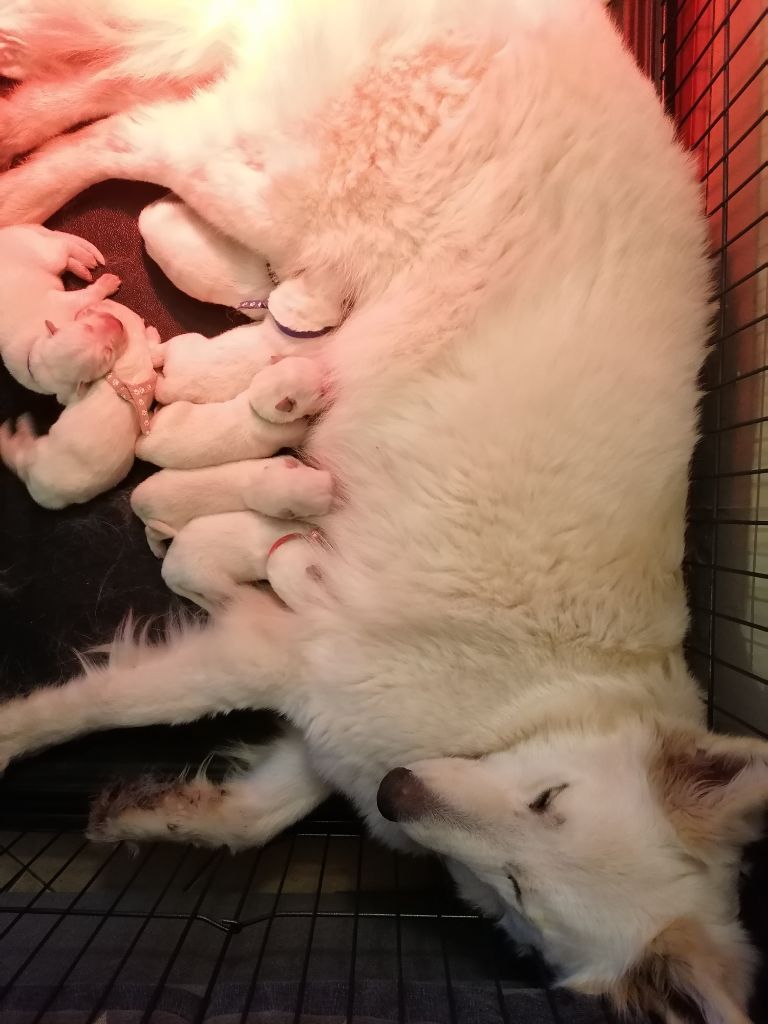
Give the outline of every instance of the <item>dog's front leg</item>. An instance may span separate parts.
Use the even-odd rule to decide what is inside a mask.
[[[170,783],[139,782],[107,791],[99,797],[92,808],[88,831],[89,838],[98,841],[165,839],[216,847],[226,845],[233,849],[261,845],[314,809],[329,794],[329,787],[313,770],[302,734],[290,727],[285,734],[260,747],[244,747],[235,752],[245,768],[218,783],[202,778],[182,778]]]
[[[60,686],[42,689],[0,705],[0,767],[26,752],[65,741],[81,733],[115,727],[188,722],[204,716],[249,708],[271,708],[289,715],[300,703],[306,669],[304,654],[305,637],[302,618],[284,609],[268,594],[249,591],[208,627],[191,628],[158,646],[139,646],[128,643],[118,644],[106,667],[85,666],[83,674]]]

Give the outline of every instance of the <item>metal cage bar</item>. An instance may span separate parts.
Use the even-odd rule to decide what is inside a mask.
[[[659,5],[665,33],[664,62],[659,79],[668,109],[698,164],[711,231],[717,308],[710,351],[703,377],[702,440],[693,463],[686,573],[691,600],[692,621],[688,649],[691,666],[707,688],[711,724],[729,731],[768,735],[768,511],[763,481],[768,465],[768,401],[766,394],[768,315],[768,13],[762,0],[665,0]]]

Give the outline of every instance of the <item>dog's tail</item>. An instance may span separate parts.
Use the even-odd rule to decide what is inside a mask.
[[[11,65],[15,70],[9,77],[27,78],[40,74],[51,75],[65,67],[86,66],[94,72],[132,81],[160,79],[186,81],[204,81],[220,75],[232,58],[237,32],[236,2],[197,0],[68,0],[11,0],[0,12],[0,58],[4,50],[15,55]]]

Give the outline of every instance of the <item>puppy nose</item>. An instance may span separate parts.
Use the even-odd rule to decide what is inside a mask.
[[[419,777],[406,767],[398,767],[390,771],[383,779],[378,789],[377,804],[379,811],[385,819],[395,822],[403,822],[418,819],[435,807],[435,800]]]

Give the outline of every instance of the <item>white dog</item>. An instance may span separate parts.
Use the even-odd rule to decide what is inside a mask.
[[[140,215],[139,227],[149,254],[177,287],[200,300],[231,306],[264,323],[257,325],[236,327],[210,340],[197,332],[176,336],[160,346],[156,363],[162,368],[156,391],[157,400],[164,405],[180,401],[199,403],[224,402],[234,398],[247,388],[256,372],[285,355],[314,356],[318,343],[306,335],[326,334],[325,328],[337,326],[344,314],[338,284],[309,280],[306,274],[278,284],[263,258],[215,230],[176,197],[167,196],[147,206]],[[264,320],[268,307],[271,315]]]
[[[31,420],[25,416],[18,420],[15,430],[7,423],[0,427],[0,456],[5,464],[22,479],[34,500],[45,508],[58,509],[71,504],[85,502],[119,483],[128,473],[133,463],[137,436],[150,429],[150,413],[156,376],[152,361],[152,351],[159,341],[156,329],[146,326],[141,318],[121,304],[106,299],[82,312],[84,321],[107,321],[117,325],[121,338],[113,343],[114,356],[108,373],[66,396],[58,396],[67,405],[46,436],[36,436]],[[63,330],[50,339],[55,344]]]
[[[114,363],[117,349],[122,343],[123,330],[120,322],[93,304],[117,291],[121,282],[115,275],[105,274],[92,283],[92,270],[104,263],[104,258],[94,245],[75,236],[36,225],[20,225],[0,229],[0,355],[10,374],[25,387],[39,393],[56,395],[63,404],[69,401],[83,386],[104,375]],[[66,270],[91,283],[84,289],[65,291],[61,276]]]
[[[350,795],[377,835],[396,846],[425,847],[444,855],[464,893],[513,934],[542,948],[564,984],[679,1019],[670,994],[683,993],[711,1024],[744,1024],[753,958],[735,912],[739,846],[753,835],[768,789],[768,746],[706,733],[698,691],[680,651],[687,620],[681,570],[687,469],[696,433],[697,375],[709,318],[705,231],[693,174],[656,102],[596,0],[341,0],[326,4],[288,0],[283,4],[181,5],[173,33],[151,23],[155,5],[130,4],[137,20],[99,81],[124,81],[132,68],[157,76],[188,47],[190,72],[218,59],[219,81],[187,101],[145,106],[58,140],[0,179],[0,218],[39,218],[88,183],[107,176],[147,177],[167,185],[220,230],[265,255],[284,280],[305,268],[340,275],[354,308],[322,348],[334,399],[305,442],[312,463],[333,473],[344,498],[323,522],[325,541],[295,537],[271,552],[267,575],[291,611],[258,592],[236,603],[209,626],[112,659],[66,684],[8,702],[0,712],[3,760],[91,729],[187,720],[244,706],[276,708],[293,729],[248,771],[218,788],[199,780],[102,804],[91,826],[95,837],[166,836],[237,846],[264,841],[308,811],[331,786]],[[70,44],[92,46],[116,0],[96,6],[74,4]]]
[[[143,209],[139,218],[139,228],[148,254],[177,288],[200,301],[241,308],[241,304],[256,298],[266,299],[274,286],[265,258],[222,234],[206,222],[175,196],[169,195],[155,201]],[[246,308],[241,311],[257,320],[264,319],[265,307]]]
[[[182,528],[171,544],[163,562],[162,576],[169,589],[213,613],[243,593],[243,587],[262,581],[271,581],[270,564],[285,542],[299,540],[312,534],[312,527],[301,523],[289,523],[251,511],[233,511],[195,518]],[[310,580],[320,581],[321,573],[318,567],[304,563],[300,567],[302,592],[305,596]],[[296,588],[292,578],[292,591]]]
[[[203,516],[211,518],[217,514],[250,510],[285,520],[326,514],[330,509],[333,498],[331,474],[303,465],[292,455],[234,462],[192,470],[162,470],[142,482],[131,494],[131,508],[144,523],[149,547],[159,557],[165,557],[165,542],[171,540],[193,519]]]

